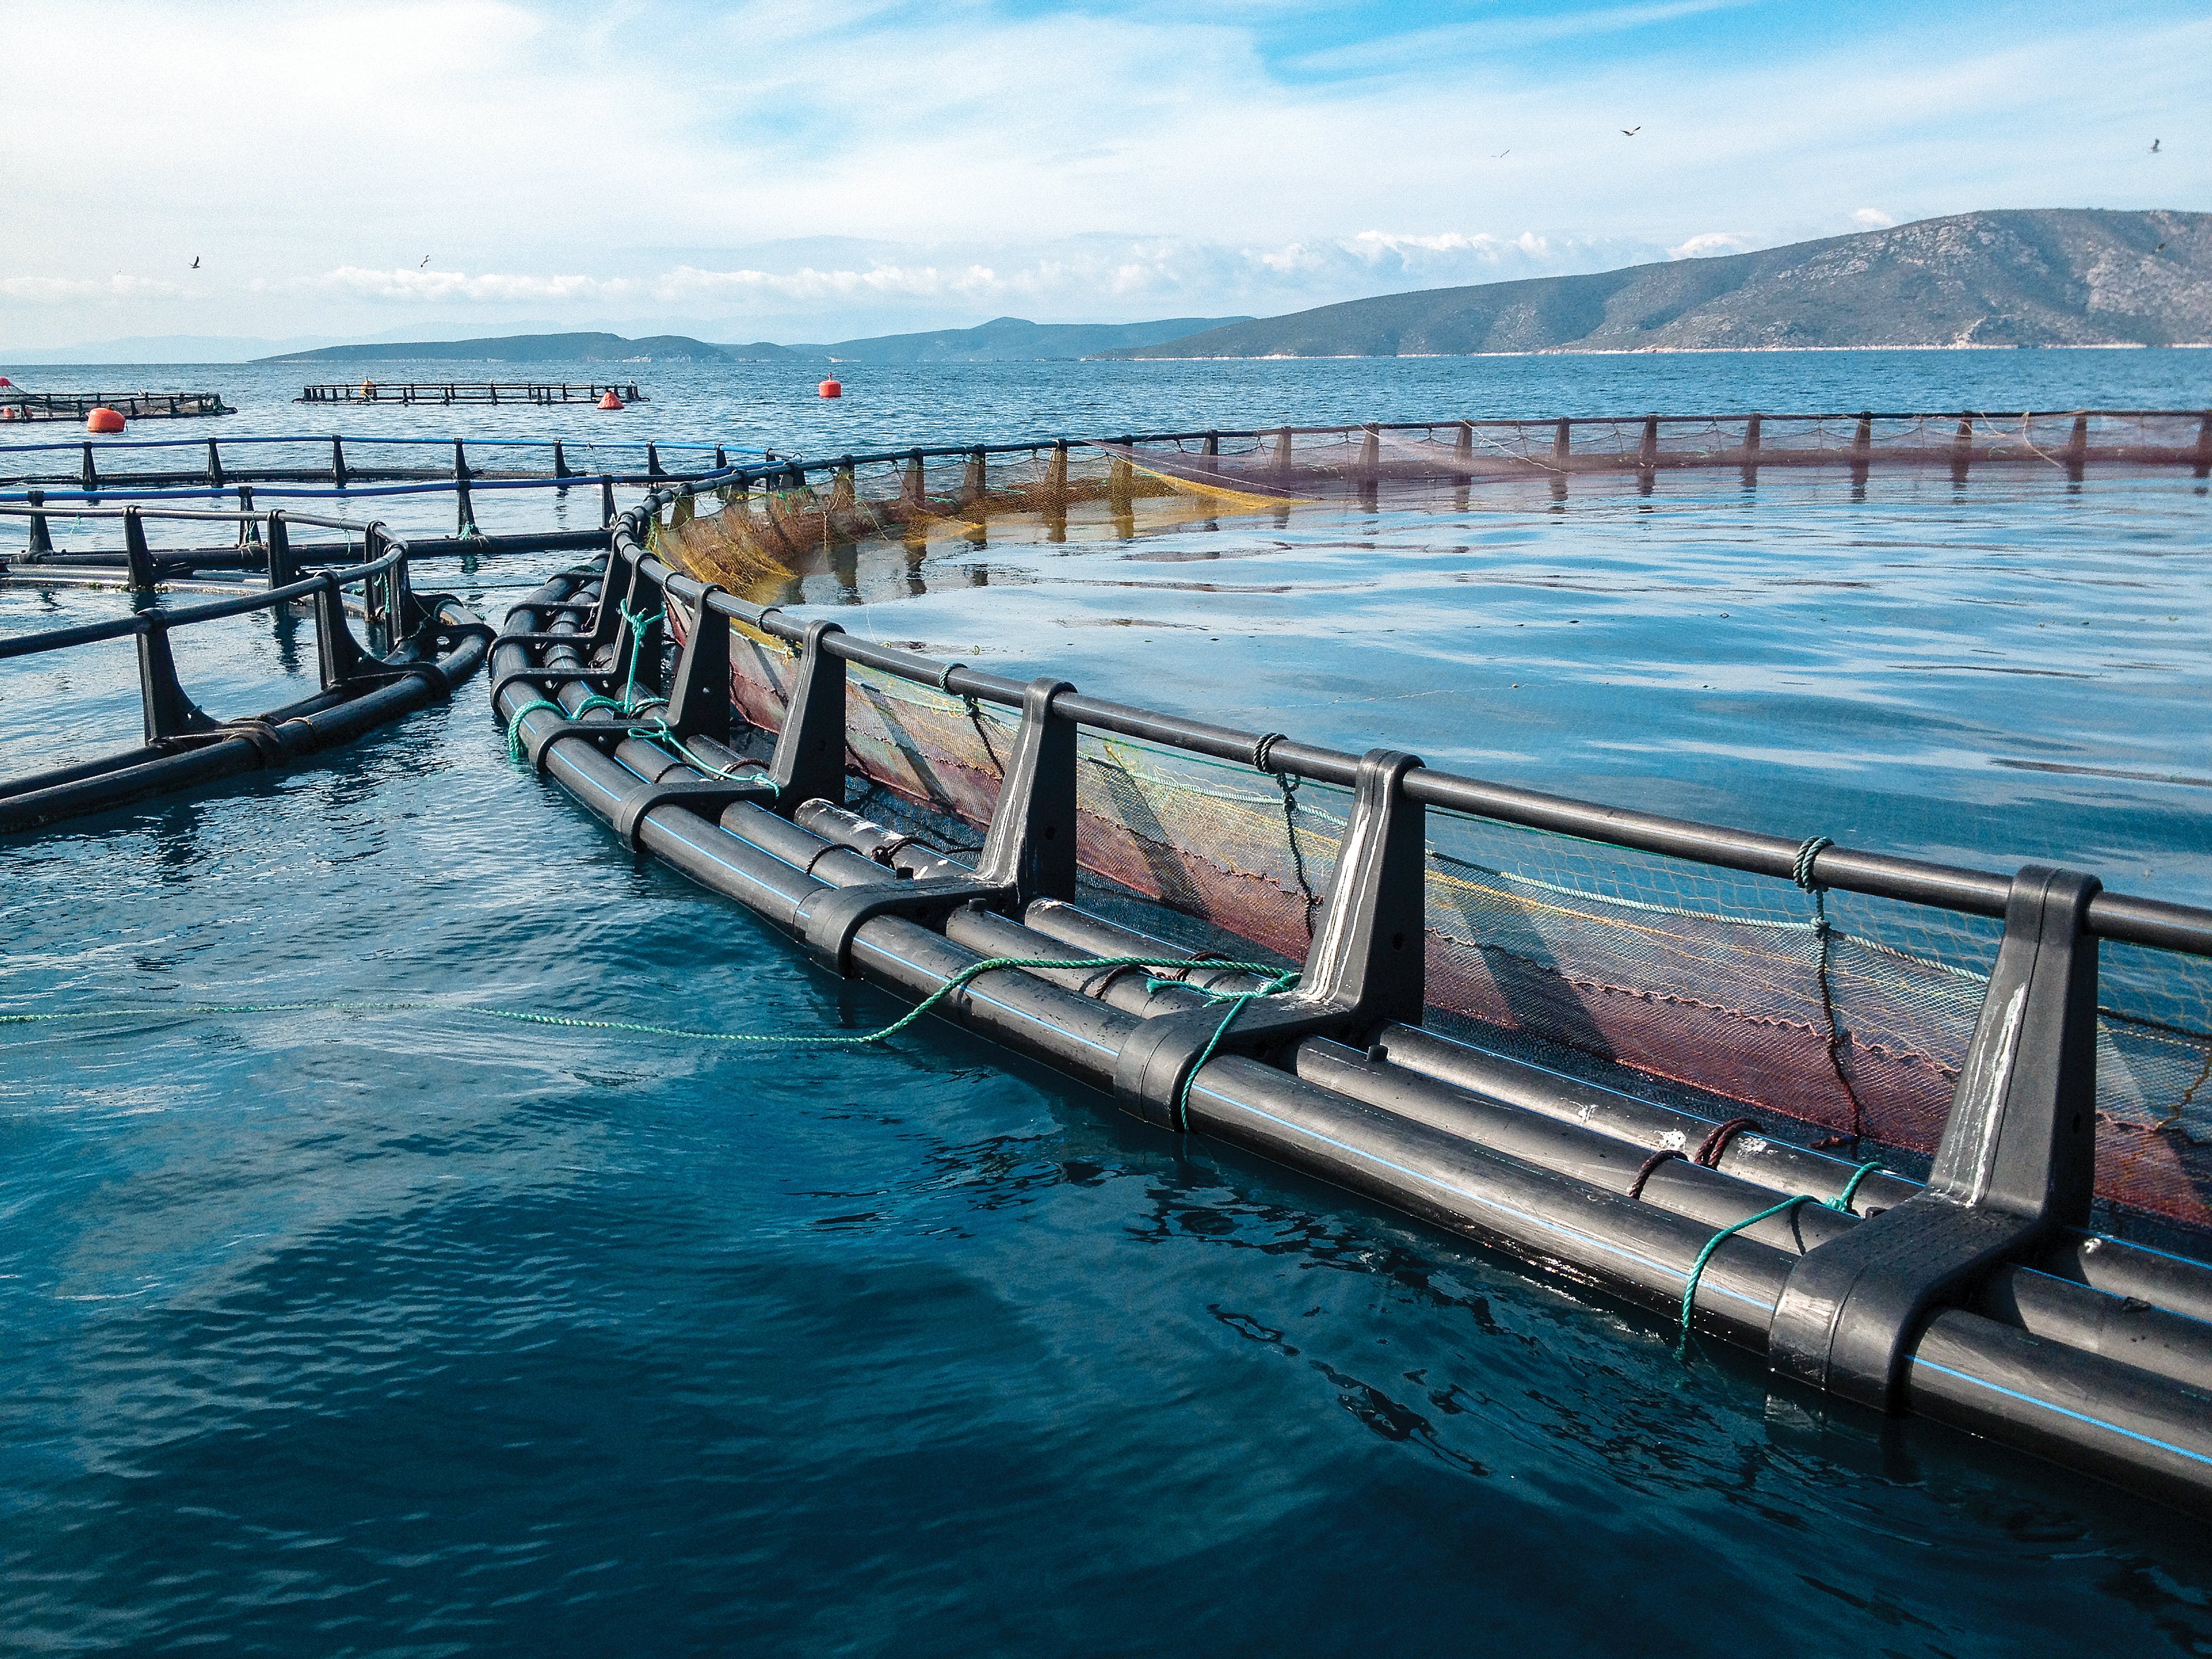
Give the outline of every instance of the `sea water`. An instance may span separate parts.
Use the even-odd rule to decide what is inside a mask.
[[[1146,1129],[1099,1097],[942,1026],[866,1054],[774,1053],[473,1018],[471,1006],[750,1032],[865,1029],[896,1012],[888,996],[825,980],[750,915],[626,854],[559,793],[508,763],[478,682],[322,763],[110,814],[0,848],[0,1004],[97,1018],[0,1029],[0,1638],[33,1650],[1322,1653],[1440,1645],[1550,1653],[2191,1651],[2212,1646],[2212,1567],[2197,1524],[1925,1425],[1825,1424],[1725,1350],[1674,1356],[1672,1329],[1266,1164]],[[922,560],[833,559],[794,577],[790,597],[855,629],[1091,690],[1356,748],[1384,742],[1501,781],[1988,867],[2060,856],[2130,890],[2212,903],[2205,486],[2185,475],[1995,471],[1970,478],[1667,476],[1544,495],[1197,520],[1135,539],[951,538]],[[2038,352],[846,370],[848,398],[822,404],[805,370],[635,365],[653,400],[629,410],[343,410],[347,433],[688,438],[818,455],[915,441],[1494,414],[2193,404],[2212,401],[2212,361],[2200,354]],[[0,762],[13,772],[127,744],[137,717],[129,648],[110,646],[0,671]],[[313,687],[313,631],[260,617],[179,639],[185,681],[220,714],[247,714]],[[189,434],[328,429],[335,412],[291,409],[297,367],[130,374],[222,388],[246,413]],[[565,559],[550,556],[434,572],[490,616]],[[117,612],[119,595],[0,587],[9,632]],[[398,502],[426,528],[451,504]]]

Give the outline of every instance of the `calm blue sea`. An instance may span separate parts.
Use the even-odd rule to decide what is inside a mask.
[[[865,1054],[759,1054],[466,1019],[466,1003],[760,1031],[881,1024],[893,1001],[822,977],[746,915],[626,855],[556,792],[508,763],[478,683],[324,765],[0,845],[0,1006],[100,1018],[0,1030],[0,1649],[28,1652],[998,1654],[1861,1653],[2212,1652],[2212,1537],[2199,1525],[1939,1431],[1813,1420],[1738,1356],[1674,1357],[1672,1330],[1240,1154],[1167,1140],[1089,1093],[945,1028]],[[1569,501],[1479,489],[1472,503],[1201,520],[1133,539],[938,543],[920,565],[868,555],[805,572],[793,593],[857,629],[1157,704],[1630,804],[1990,866],[2060,856],[2130,890],[2212,903],[2211,500],[2190,477],[1988,473],[1970,479],[1662,477],[1654,493],[1579,485]],[[636,364],[652,401],[628,410],[345,411],[346,433],[684,439],[823,455],[909,441],[1480,415],[2212,404],[2212,354],[2005,351],[848,370],[836,404],[796,371]],[[127,652],[0,665],[0,766],[15,771],[128,742],[138,716]],[[179,646],[185,678],[220,714],[251,713],[313,679],[313,633],[256,618]],[[21,383],[219,386],[244,413],[134,436],[329,430],[290,405],[302,368],[6,370]],[[113,613],[120,596],[0,585],[0,631]],[[443,579],[495,614],[559,560],[453,567]],[[337,1002],[288,1013],[185,1015],[180,1006]],[[394,521],[429,526],[450,505],[395,501]]]

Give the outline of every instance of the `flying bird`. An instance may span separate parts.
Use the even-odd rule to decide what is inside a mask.
[[[430,256],[425,255],[422,258],[417,269],[426,268],[430,262]]]
[[[2150,148],[2149,153],[2155,154],[2160,153],[2162,140],[2154,138],[2154,142]]]
[[[1636,128],[1621,130],[1623,136],[1632,137],[1637,136],[1641,131],[1641,125]]]
[[[1510,154],[1510,149],[1498,153],[1492,159],[1503,159]]]
[[[199,256],[195,256],[191,264],[191,269],[196,270],[200,268],[201,260]]]

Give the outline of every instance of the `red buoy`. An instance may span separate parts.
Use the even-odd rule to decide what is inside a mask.
[[[0,388],[12,388],[12,380],[6,376],[0,376]]]
[[[823,398],[837,398],[842,397],[842,388],[840,381],[832,377],[821,381],[818,387],[818,396]]]
[[[111,434],[124,432],[126,424],[125,416],[113,408],[101,405],[90,410],[86,420],[86,431],[96,434]]]
[[[596,406],[602,410],[618,410],[626,407],[618,392],[610,389],[602,395]]]

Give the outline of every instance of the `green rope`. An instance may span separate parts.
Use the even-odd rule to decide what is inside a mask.
[[[1296,985],[1301,975],[1297,970],[1279,971],[1245,963],[1212,963],[1208,965],[1270,975],[1267,984],[1240,994],[1192,985],[1186,979],[1147,978],[1147,992],[1154,992],[1171,985],[1196,992],[1208,1005],[1230,1004],[1227,1012],[1183,1079],[1174,1103],[1172,1127],[1178,1134],[1189,1133],[1188,1095],[1198,1074],[1209,1061],[1246,1006],[1255,1000],[1283,994]]]
[[[628,661],[621,712],[627,715],[639,712],[639,707],[634,704],[636,673],[639,667],[643,632],[647,629],[660,623],[665,618],[665,606],[647,617],[642,611],[634,612],[618,602],[617,610],[625,625],[629,641]]]
[[[510,761],[519,763],[523,757],[522,743],[524,721],[529,714],[541,709],[549,710],[565,718],[567,712],[561,704],[550,699],[541,696],[522,705],[509,720],[507,732],[507,744]]]
[[[1826,1201],[1827,1206],[1845,1213],[1856,1214],[1852,1206],[1856,1194],[1862,1182],[1871,1174],[1885,1168],[1879,1161],[1869,1161],[1858,1166],[1848,1179],[1844,1186],[1834,1199]]]
[[[1877,1160],[1858,1165],[1837,1196],[1828,1200],[1816,1200],[1809,1194],[1796,1194],[1771,1207],[1723,1228],[1709,1239],[1695,1261],[1685,1284],[1680,1309],[1680,1335],[1677,1354],[1683,1351],[1689,1338],[1695,1292],[1707,1264],[1721,1243],[1759,1222],[1787,1212],[1803,1203],[1816,1202],[1843,1213],[1856,1213],[1851,1206],[1859,1186],[1871,1174],[1884,1168]]]
[[[1185,964],[1174,958],[1092,957],[1069,958],[986,957],[957,971],[899,1018],[874,1031],[848,1035],[729,1033],[631,1021],[578,1018],[528,1011],[422,1000],[389,1002],[330,1000],[33,1012],[0,1012],[0,1025],[74,1022],[112,1018],[167,1018],[301,1012],[432,1011],[460,1016],[584,1030],[605,1030],[708,1042],[781,1046],[848,1048],[879,1044],[905,1030],[939,1003],[982,974],[1003,969],[1088,969],[1112,967],[1167,968]],[[1267,964],[1231,962],[1208,965],[1255,973],[1273,973]]]
[[[1808,1194],[1797,1194],[1720,1230],[1709,1239],[1697,1257],[1686,1278],[1681,1298],[1680,1315],[1680,1336],[1676,1351],[1678,1358],[1684,1354],[1692,1333],[1694,1297],[1704,1273],[1714,1253],[1723,1242],[1759,1223],[1790,1211],[1802,1204],[1817,1201]]]
[[[769,789],[772,799],[780,792],[765,769],[750,773],[719,767],[692,751],[678,737],[665,718],[656,717],[651,725],[632,727],[629,735],[665,746],[683,760],[708,777],[722,781],[757,781]],[[746,763],[757,767],[758,763]]]

